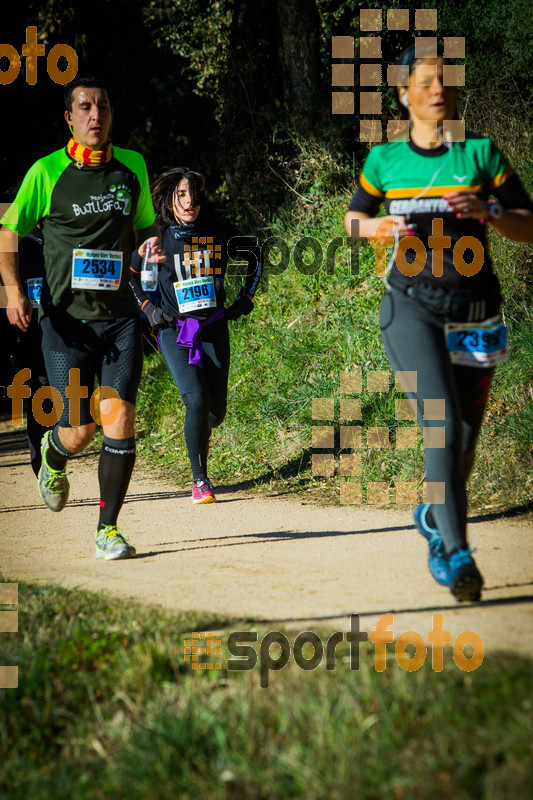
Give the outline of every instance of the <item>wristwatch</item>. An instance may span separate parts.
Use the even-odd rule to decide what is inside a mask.
[[[487,204],[489,215],[488,213],[487,220],[488,222],[492,222],[498,219],[500,219],[503,213],[503,208],[498,202],[489,201]]]

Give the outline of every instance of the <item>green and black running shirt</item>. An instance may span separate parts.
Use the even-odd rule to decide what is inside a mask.
[[[477,291],[481,287],[487,289],[495,282],[487,244],[486,227],[475,219],[459,219],[442,196],[454,191],[467,191],[475,193],[485,201],[492,193],[505,208],[525,208],[533,210],[533,206],[518,177],[493,142],[488,138],[467,131],[465,140],[431,150],[420,148],[411,141],[394,141],[374,146],[364,164],[357,190],[348,206],[350,211],[363,212],[374,218],[383,202],[387,214],[405,216],[408,223],[413,226],[426,251],[425,267],[415,276],[407,276],[393,263],[391,275],[397,282],[410,283],[422,281],[438,286]],[[433,275],[433,252],[428,242],[433,230],[433,221],[436,217],[442,219],[443,235],[451,237],[451,245],[442,250],[442,276]],[[415,251],[409,247],[405,252],[405,263],[414,265],[416,258]],[[467,265],[479,263],[481,268],[473,275],[461,274],[471,271]],[[475,237],[474,250],[463,237]],[[454,265],[454,250],[457,246],[456,256],[461,272]],[[479,259],[475,262],[476,251]]]
[[[55,310],[65,311],[77,319],[104,320],[138,315],[138,305],[129,287],[131,255],[135,245],[134,230],[141,230],[153,224],[155,219],[145,160],[135,151],[113,147],[113,156],[107,164],[96,166],[88,166],[72,160],[65,149],[58,150],[34,163],[27,173],[16,196],[10,217],[4,221],[4,225],[24,237],[37,223],[41,225],[44,243],[45,276],[41,296],[42,315],[46,315]],[[117,289],[72,288],[73,254],[81,251],[110,251],[122,253],[122,270]]]

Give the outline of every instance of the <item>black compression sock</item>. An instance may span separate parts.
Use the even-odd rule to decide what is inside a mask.
[[[46,461],[49,467],[55,470],[61,470],[64,468],[68,458],[71,454],[59,440],[57,424],[52,430],[50,436],[50,444],[46,453]]]
[[[115,525],[128,488],[135,461],[135,438],[113,439],[104,436],[103,444],[99,460],[98,473],[100,489],[100,515],[98,529],[106,525]]]

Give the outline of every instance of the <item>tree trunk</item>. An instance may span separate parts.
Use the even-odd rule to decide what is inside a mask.
[[[264,148],[262,141],[271,124],[271,110],[274,106],[274,99],[282,97],[283,92],[276,48],[276,27],[275,0],[235,0],[228,53],[228,68],[223,87],[221,126],[221,143],[225,164],[225,177],[233,199],[246,199],[249,210],[257,222],[261,220],[262,210],[254,208],[256,196],[261,193],[264,182]]]
[[[291,122],[301,130],[309,130],[312,126],[321,96],[319,69],[320,53],[320,21],[315,0],[276,0],[279,28],[279,49],[285,98],[288,108]]]
[[[283,196],[282,186],[277,187],[269,167],[267,154],[271,145],[274,128],[288,121],[303,133],[309,132],[316,119],[321,93],[319,75],[319,46],[320,22],[315,0],[234,0],[232,22],[228,52],[228,67],[222,90],[222,112],[220,118],[221,142],[226,180],[232,199],[245,202],[256,223],[264,222],[264,215],[267,210],[265,189],[268,188],[270,204]]]

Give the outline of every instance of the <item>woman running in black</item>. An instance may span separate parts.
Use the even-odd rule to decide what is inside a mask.
[[[506,357],[506,332],[499,316],[501,296],[488,251],[485,225],[490,224],[501,234],[516,241],[533,241],[533,205],[511,167],[490,139],[468,132],[460,136],[455,87],[444,85],[445,60],[440,46],[436,58],[417,58],[414,45],[404,52],[399,63],[409,67],[409,84],[398,87],[400,108],[410,121],[409,141],[394,140],[371,149],[345,219],[346,228],[353,238],[371,238],[395,246],[386,291],[382,300],[380,324],[384,345],[393,369],[404,373],[406,395],[416,403],[418,420],[423,430],[429,501],[415,509],[415,526],[429,542],[428,563],[432,576],[459,600],[478,600],[484,583],[469,550],[466,537],[467,504],[466,483],[471,470],[494,365]],[[383,202],[388,216],[377,220],[375,216]],[[488,200],[492,193],[498,202]]]
[[[140,258],[132,258],[132,287],[138,302],[156,332],[163,357],[175,381],[186,407],[185,438],[193,475],[192,504],[214,503],[215,495],[207,474],[208,443],[211,430],[223,421],[226,411],[230,347],[227,319],[234,320],[251,312],[261,272],[259,249],[255,240],[241,235],[236,227],[214,213],[204,202],[205,177],[182,166],[165,171],[152,186],[152,196],[167,258],[159,270],[160,305],[155,305],[140,288]],[[229,257],[235,257],[248,262],[245,284],[232,305],[226,310],[224,282]]]

